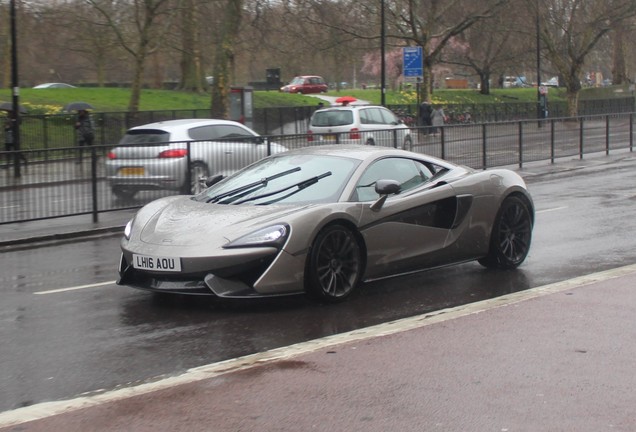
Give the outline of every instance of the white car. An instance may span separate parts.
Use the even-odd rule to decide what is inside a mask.
[[[387,147],[393,147],[408,150],[412,148],[411,130],[390,110],[382,106],[366,105],[347,105],[326,108],[315,111],[310,120],[309,131],[309,141],[319,141],[322,144],[356,144],[377,145]]]
[[[63,83],[43,83],[45,84],[40,84],[33,87],[35,89],[43,89],[62,88],[77,88],[74,86],[69,84]]]
[[[283,146],[270,142],[242,124],[234,121],[209,119],[182,119],[153,123],[135,127],[128,130],[117,146],[108,153],[105,165],[107,179],[114,195],[119,198],[126,199],[132,198],[138,191],[161,189],[196,194],[205,188],[205,179],[210,176],[222,175],[226,176],[268,155],[288,150]]]

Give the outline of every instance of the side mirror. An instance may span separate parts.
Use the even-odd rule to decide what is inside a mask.
[[[375,192],[380,195],[379,199],[371,205],[370,209],[373,211],[379,211],[383,206],[388,196],[388,195],[400,193],[401,187],[399,182],[395,180],[387,180],[385,179],[376,181],[375,188]]]
[[[206,187],[209,187],[217,183],[223,179],[225,177],[224,176],[219,174],[207,178],[205,179],[205,183]]]
[[[388,195],[395,194],[400,192],[401,186],[399,182],[395,180],[382,179],[377,181],[375,185],[375,192],[380,195]]]

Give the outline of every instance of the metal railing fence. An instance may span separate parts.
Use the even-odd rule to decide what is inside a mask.
[[[326,143],[320,136],[301,133],[267,135],[264,142],[230,143],[214,143],[214,147],[231,146],[232,159],[225,159],[221,165],[204,164],[205,170],[194,168],[198,142],[180,143],[189,150],[182,155],[170,153],[164,158],[148,158],[144,164],[125,164],[114,171],[108,167],[113,161],[108,156],[117,141],[113,133],[109,144],[99,144],[83,149],[73,146],[55,148],[25,149],[21,151],[29,163],[25,165],[16,152],[0,152],[0,224],[87,214],[97,220],[100,213],[119,210],[138,208],[159,197],[182,193],[194,183],[192,177],[230,173],[271,152],[276,143],[290,149]],[[484,169],[499,166],[517,166],[536,161],[554,161],[559,158],[570,157],[583,158],[587,154],[617,151],[633,151],[634,137],[634,113],[607,115],[491,123],[445,125],[435,135],[425,128],[417,127],[410,128],[410,142],[406,143],[412,151],[431,155],[478,169]],[[404,137],[392,130],[375,134],[374,144],[399,148],[405,146]],[[127,178],[123,189],[116,190],[115,176]],[[133,190],[138,186],[134,193],[126,193],[126,185]],[[17,162],[21,175],[15,177]],[[155,171],[156,165],[161,165],[163,172]],[[153,178],[150,182],[143,180],[144,176]],[[339,141],[350,137],[342,136]]]
[[[73,147],[77,141],[74,116],[70,114],[50,115],[27,115],[21,116],[20,135],[21,150],[38,150]],[[209,118],[209,110],[187,110],[150,111],[137,113],[119,112],[96,113],[92,116],[96,129],[95,145],[107,145],[117,142],[129,128],[149,123],[174,119],[197,118]],[[536,103],[524,103],[508,102],[497,104],[445,104],[444,108],[450,124],[477,124],[489,122],[503,122],[536,118],[537,108]],[[254,109],[252,121],[250,127],[262,135],[274,135],[303,134],[307,132],[309,119],[317,106]],[[580,112],[582,116],[597,115],[612,113],[628,113],[634,111],[634,97],[626,97],[604,100],[580,101]],[[387,106],[406,120],[409,126],[418,126],[418,105],[391,105]],[[549,118],[557,119],[567,117],[566,103],[550,103]]]

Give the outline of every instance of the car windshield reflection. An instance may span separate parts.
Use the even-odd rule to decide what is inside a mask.
[[[263,205],[276,203],[281,204],[320,203],[337,201],[350,177],[358,165],[359,161],[347,158],[329,156],[281,155],[265,159],[225,179],[209,188],[201,194],[194,197],[196,201],[211,202],[222,204],[242,204]]]

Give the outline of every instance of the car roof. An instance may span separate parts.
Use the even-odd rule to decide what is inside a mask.
[[[177,119],[151,123],[133,127],[128,130],[149,129],[164,130],[166,131],[181,130],[188,127],[216,125],[237,125],[244,127],[241,123],[229,120],[219,119]]]
[[[403,150],[389,147],[363,145],[357,144],[332,144],[330,145],[322,145],[299,148],[276,154],[279,157],[299,155],[333,156],[346,157],[361,160],[365,160],[370,157],[395,156],[405,156],[425,159],[439,164],[445,166],[455,166],[450,162],[446,161],[427,155],[417,154]]]
[[[315,113],[318,112],[332,111],[356,109],[373,107],[380,108],[387,108],[380,105],[360,104],[350,104],[348,105],[343,105],[329,106],[316,110]]]

